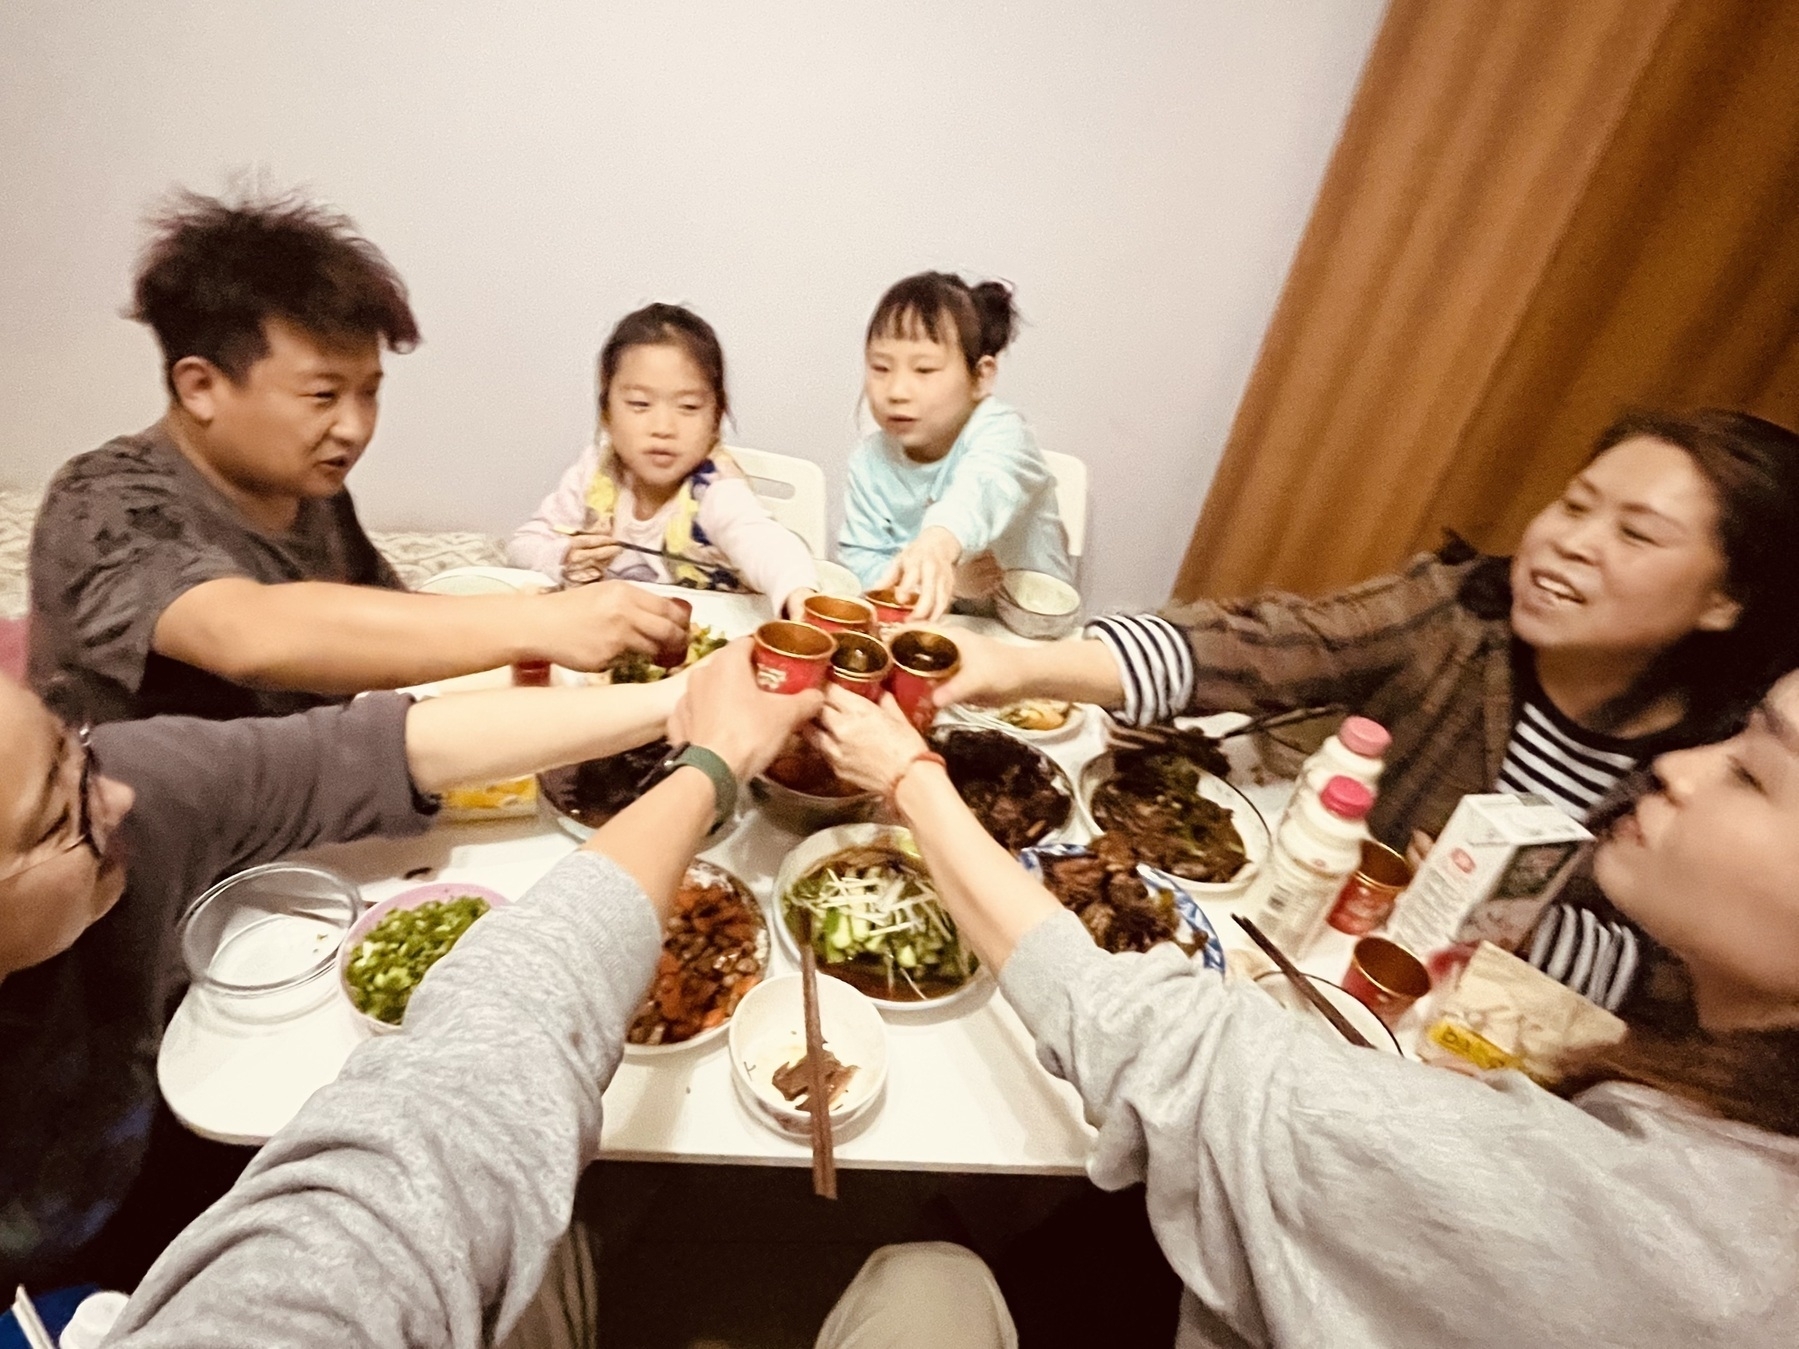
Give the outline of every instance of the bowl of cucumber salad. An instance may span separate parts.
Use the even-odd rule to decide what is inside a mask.
[[[985,983],[979,962],[939,903],[936,888],[907,828],[860,822],[827,829],[806,838],[783,862],[774,884],[779,936],[790,957],[797,962],[804,914],[810,916],[812,943],[819,969],[854,986],[885,1011],[947,1006],[970,997]]]

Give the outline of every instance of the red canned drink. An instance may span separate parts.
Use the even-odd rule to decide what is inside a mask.
[[[1349,935],[1365,935],[1382,925],[1392,913],[1398,896],[1410,882],[1413,870],[1401,854],[1373,840],[1364,840],[1361,846],[1361,858],[1356,870],[1344,885],[1326,919],[1330,926]]]

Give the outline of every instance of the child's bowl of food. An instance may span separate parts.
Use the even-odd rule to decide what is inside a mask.
[[[790,975],[760,983],[743,998],[729,1024],[728,1040],[733,1084],[750,1113],[779,1132],[801,1140],[809,1136],[810,1065],[807,1061],[802,976]],[[887,1034],[881,1016],[871,1001],[851,986],[820,971],[817,981],[820,1027],[828,1059],[825,1066],[834,1136],[845,1138],[869,1118],[883,1093],[887,1074]]]
[[[492,909],[509,903],[506,896],[482,886],[458,882],[438,882],[412,888],[372,906],[345,936],[338,958],[339,986],[351,1009],[365,1026],[378,1034],[400,1030],[411,995],[432,965],[450,950],[472,924]]]
[[[1081,596],[1073,586],[1051,575],[1027,569],[1011,569],[1003,573],[1000,587],[995,595],[995,607],[1001,622],[1012,631],[1023,637],[1040,640],[1061,638],[1074,631],[1079,624]]]

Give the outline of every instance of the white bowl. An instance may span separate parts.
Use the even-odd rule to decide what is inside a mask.
[[[1024,569],[1014,569],[1003,572],[1000,589],[995,593],[995,609],[1004,626],[1021,636],[1037,640],[1050,640],[1068,635],[1079,625],[1081,596],[1073,586],[1045,573]]]
[[[1213,883],[1193,881],[1151,868],[1157,874],[1199,901],[1231,900],[1247,892],[1268,857],[1272,847],[1272,831],[1256,806],[1228,782],[1195,766],[1198,794],[1229,809],[1248,860],[1230,881]],[[1087,762],[1080,773],[1077,796],[1084,823],[1095,835],[1103,831],[1093,814],[1093,797],[1096,789],[1112,775],[1113,755],[1108,751]]]
[[[845,566],[831,561],[821,559],[816,561],[820,593],[848,598],[861,598],[863,588],[860,580],[855,573]]]
[[[759,966],[758,979],[765,979],[768,973],[770,949],[766,918],[752,891],[736,876],[709,860],[697,859],[689,864],[686,875],[710,882],[723,881],[733,888],[741,901],[757,921],[758,931],[755,955]],[[682,1041],[653,1045],[632,1043],[628,1038],[623,1049],[628,1059],[652,1062],[713,1044],[726,1034],[737,1012],[733,1012],[719,1024]],[[738,1011],[755,991],[753,987],[739,1004]]]
[[[800,1138],[810,1137],[810,1115],[782,1097],[770,1080],[774,1071],[804,1056],[806,1039],[801,975],[790,975],[763,982],[746,995],[727,1025],[733,1084],[752,1114],[781,1133]],[[888,1050],[885,1026],[873,1003],[850,985],[821,973],[817,979],[820,1023],[825,1044],[841,1062],[858,1070],[830,1112],[834,1133],[840,1137],[873,1112],[886,1084]]]
[[[1397,1055],[1402,1054],[1399,1045],[1391,1030],[1367,1006],[1337,984],[1319,976],[1307,974],[1306,978],[1376,1050]],[[1282,1005],[1303,1018],[1305,1022],[1324,1036],[1340,1044],[1348,1043],[1323,1015],[1305,998],[1277,968],[1256,976],[1255,984]]]
[[[787,921],[785,895],[792,885],[834,854],[859,846],[884,845],[916,855],[917,850],[910,831],[900,826],[869,823],[852,823],[829,828],[805,838],[784,858],[776,874],[772,891],[772,914],[778,942],[796,967],[801,961],[799,945]],[[983,999],[990,991],[991,979],[983,965],[960,986],[940,996],[928,999],[890,999],[874,994],[863,995],[885,1015],[904,1017],[908,1014],[941,1013],[948,1009],[961,1010],[965,1005]],[[820,974],[829,973],[831,966],[821,963]]]

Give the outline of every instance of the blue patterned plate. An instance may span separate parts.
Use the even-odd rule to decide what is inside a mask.
[[[1140,864],[1135,871],[1152,893],[1168,894],[1172,897],[1177,911],[1197,944],[1202,942],[1197,953],[1204,968],[1222,974],[1225,968],[1223,950],[1217,931],[1191,896],[1159,871]],[[1092,851],[1086,844],[1046,843],[1021,851],[1019,859],[1029,873],[1040,881],[1045,881],[1044,859],[1092,856]]]

